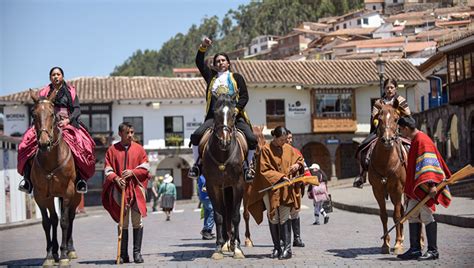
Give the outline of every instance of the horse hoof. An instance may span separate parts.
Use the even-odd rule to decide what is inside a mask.
[[[399,255],[404,253],[403,248],[404,247],[397,247],[393,248],[393,254],[395,255]]]
[[[390,248],[388,247],[382,247],[381,250],[381,254],[390,254]]]
[[[248,239],[246,239],[245,242],[245,247],[254,247],[252,240]]]
[[[72,259],[77,259],[78,257],[76,251],[69,251],[67,255],[69,256],[67,257],[71,260]]]
[[[55,262],[54,259],[46,259],[43,263],[43,267],[50,267],[54,266]]]
[[[236,248],[234,252],[233,258],[236,259],[245,259],[245,257],[243,253],[240,249]]]
[[[216,260],[220,260],[224,258],[224,255],[223,254],[219,252],[215,252],[211,257],[211,259]]]
[[[59,267],[66,267],[70,266],[70,260],[68,259],[60,259],[59,262]]]
[[[225,243],[222,247],[222,252],[231,252],[230,248],[230,244],[229,241]]]

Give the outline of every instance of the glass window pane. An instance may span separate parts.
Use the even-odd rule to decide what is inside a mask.
[[[183,132],[183,117],[173,117],[173,132]]]
[[[471,61],[470,54],[465,54],[464,57],[464,63],[465,75],[466,79],[471,78],[472,75],[471,70]]]
[[[449,58],[449,62],[448,67],[449,69],[450,83],[454,83],[456,81],[455,64],[455,58],[451,56]]]
[[[80,116],[80,120],[83,124],[89,128],[90,128],[90,119],[89,114],[81,114]]]
[[[94,132],[105,132],[109,131],[109,115],[107,114],[92,114],[92,118],[91,131]]]
[[[460,81],[464,79],[463,59],[463,57],[462,56],[458,56],[457,58],[456,56],[456,73],[457,81]]]
[[[348,118],[352,117],[352,95],[351,91],[345,90],[340,90],[336,91],[332,90],[328,91],[324,90],[316,91],[315,100],[315,109],[317,117],[342,118]]]

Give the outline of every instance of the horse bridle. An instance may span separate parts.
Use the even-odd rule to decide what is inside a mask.
[[[37,131],[36,136],[37,141],[39,141],[40,136],[44,131],[48,136],[48,148],[51,148],[59,144],[60,139],[62,130],[59,128],[60,133],[59,133],[57,141],[53,143],[53,141],[54,135],[53,137],[55,127],[57,128],[56,120],[56,116],[54,112],[53,113],[53,122],[52,126],[50,130],[43,128]],[[49,100],[41,100],[37,102],[39,103],[37,104],[46,103],[51,104],[53,103]]]

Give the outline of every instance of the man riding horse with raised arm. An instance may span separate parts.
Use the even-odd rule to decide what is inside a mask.
[[[234,112],[235,118],[235,124],[238,129],[243,132],[246,138],[249,150],[247,156],[245,178],[247,182],[253,180],[255,172],[253,166],[253,159],[257,144],[257,140],[252,131],[248,117],[244,109],[249,99],[248,91],[244,79],[241,74],[230,72],[230,61],[228,56],[224,53],[219,53],[214,56],[212,69],[207,66],[204,59],[207,49],[211,46],[212,42],[209,38],[205,38],[202,42],[196,56],[196,64],[207,85],[206,94],[206,115],[204,123],[191,135],[192,150],[195,164],[189,169],[188,177],[197,178],[201,173],[199,166],[199,144],[203,136],[207,129],[212,128],[214,121],[214,111],[217,98],[220,94],[227,94],[234,98],[236,102],[236,107]]]
[[[389,78],[384,81],[384,92],[381,98],[375,101],[371,114],[371,127],[369,136],[361,143],[357,150],[356,155],[359,159],[360,169],[360,174],[354,181],[353,186],[357,188],[362,188],[364,183],[366,182],[366,175],[368,166],[367,161],[370,157],[369,147],[376,138],[376,133],[379,121],[377,116],[382,106],[389,104],[395,107],[395,102],[397,102],[398,106],[397,110],[400,116],[407,116],[411,114],[408,104],[405,98],[397,94],[397,82],[393,79]]]

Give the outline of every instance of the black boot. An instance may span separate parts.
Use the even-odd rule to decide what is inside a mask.
[[[416,259],[420,257],[422,253],[421,252],[420,236],[421,230],[421,223],[409,223],[410,248],[404,253],[400,255],[396,256],[399,258],[403,260],[412,260]]]
[[[300,219],[299,217],[295,219],[293,219],[291,220],[291,224],[293,231],[294,238],[293,241],[293,246],[296,247],[305,247],[305,245],[302,241],[301,236]]]
[[[288,219],[285,223],[280,225],[281,238],[283,242],[283,245],[282,252],[279,258],[280,260],[289,259],[292,257],[291,242],[291,221]]]
[[[141,249],[143,233],[143,227],[139,228],[133,229],[133,246],[134,244],[133,250],[133,254],[134,262],[137,263],[143,263],[144,261],[141,254]]]
[[[356,178],[353,183],[353,187],[362,189],[363,187],[364,182],[365,184],[366,178],[365,180],[366,176],[366,172],[364,171],[362,171],[360,175],[357,177]]]
[[[274,248],[271,255],[269,256],[272,258],[279,258],[279,255],[280,257],[282,251],[280,243],[280,239],[279,224],[273,224],[269,222],[269,225]]]
[[[426,253],[422,256],[417,259],[421,261],[428,260],[435,260],[439,258],[439,253],[437,249],[437,222],[431,222],[431,223],[425,226],[426,233],[428,242],[428,249]]]
[[[120,263],[128,263],[130,262],[128,252],[128,229],[122,229],[122,235],[120,253]]]
[[[31,194],[33,187],[30,177],[31,171],[31,165],[28,163],[26,163],[24,169],[24,179],[22,180],[23,184],[20,181],[20,185],[18,186],[18,190],[24,192],[28,194]]]
[[[188,173],[188,177],[190,178],[197,179],[200,175],[200,169],[198,165],[199,164],[195,164],[189,169]]]
[[[78,176],[77,175],[76,182],[76,192],[82,194],[87,193],[88,189],[86,181],[82,179]]]
[[[255,172],[253,160],[252,162],[251,160],[249,164],[246,160],[246,167],[244,169],[244,174],[245,182],[249,183],[253,182],[253,181],[255,177]]]

